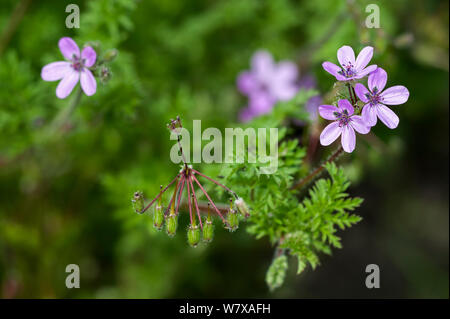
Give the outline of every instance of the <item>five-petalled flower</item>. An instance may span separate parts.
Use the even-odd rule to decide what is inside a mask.
[[[369,91],[362,83],[357,83],[355,86],[355,91],[359,99],[365,103],[361,114],[363,119],[368,125],[373,126],[377,123],[377,116],[388,128],[393,129],[398,126],[399,120],[398,116],[390,109],[386,105],[397,105],[405,103],[409,97],[409,92],[406,87],[399,85],[391,87],[383,91],[387,81],[387,72],[381,68],[377,68],[377,70],[369,75],[368,80],[368,85]]]
[[[338,60],[342,67],[340,67],[333,63],[327,61],[322,64],[323,68],[329,73],[336,77],[337,81],[347,81],[356,79],[360,79],[364,77],[377,69],[376,65],[367,66],[371,59],[373,55],[373,48],[369,46],[362,49],[355,61],[355,55],[353,49],[349,46],[343,46],[338,50],[337,55]]]
[[[345,152],[350,153],[355,149],[356,141],[355,130],[361,134],[365,134],[369,133],[370,129],[363,120],[361,116],[354,114],[354,109],[350,102],[345,99],[338,100],[338,107],[331,105],[323,105],[319,106],[319,114],[325,119],[335,121],[324,128],[320,136],[320,143],[325,146],[329,145],[335,141],[341,135],[341,143]]]
[[[60,61],[51,63],[43,67],[41,74],[42,79],[46,81],[54,81],[61,80],[56,89],[56,96],[61,99],[66,98],[72,91],[76,84],[80,81],[82,89],[86,95],[91,96],[96,92],[97,85],[94,77],[89,68],[93,66],[96,61],[96,53],[92,47],[88,46],[83,48],[80,55],[80,50],[75,41],[68,37],[62,37],[59,41],[58,45],[62,54],[67,61]]]

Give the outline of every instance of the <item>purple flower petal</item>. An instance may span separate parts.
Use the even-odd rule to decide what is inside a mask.
[[[285,83],[280,81],[278,82],[273,82],[272,87],[271,85],[270,91],[271,95],[276,99],[282,101],[287,101],[293,98],[297,93],[299,89],[295,84],[291,83]]]
[[[399,123],[399,119],[397,115],[394,112],[384,105],[380,104],[376,105],[377,110],[377,114],[380,119],[388,128],[393,129],[397,127]]]
[[[278,81],[281,81],[288,82],[297,80],[299,74],[296,64],[290,61],[282,61],[277,64],[277,65],[275,69],[276,77]]]
[[[329,120],[336,120],[337,118],[335,114],[337,112],[339,112],[339,110],[336,106],[332,105],[320,105],[318,108],[319,113],[322,118]]]
[[[341,143],[343,148],[345,152],[350,153],[355,149],[356,142],[356,138],[354,130],[350,125],[344,125],[342,129]]]
[[[42,79],[46,81],[54,81],[62,79],[65,75],[71,71],[72,69],[69,62],[63,61],[59,61],[61,62],[55,62],[48,64],[42,68],[41,75]]]
[[[255,90],[258,89],[258,85],[257,81],[252,73],[247,71],[244,71],[238,76],[237,83],[238,90],[242,93],[248,95]]]
[[[368,86],[371,91],[374,92],[375,87],[377,91],[377,92],[381,92],[384,88],[386,84],[387,80],[387,74],[385,70],[379,67],[376,70],[370,74],[368,78]]]
[[[356,79],[360,79],[364,77],[370,73],[376,70],[377,69],[377,65],[371,65],[360,71],[359,70],[357,74],[354,78]]]
[[[337,57],[340,64],[344,67],[344,66],[348,66],[350,63],[353,67],[355,64],[355,55],[353,49],[349,46],[342,46],[337,52]]]
[[[350,125],[359,133],[361,134],[365,134],[369,133],[370,129],[370,128],[361,116],[356,115],[351,117]]]
[[[342,99],[338,101],[338,107],[340,110],[340,112],[344,112],[342,111],[347,110],[348,114],[348,115],[352,115],[354,113],[354,109],[353,107],[348,100],[344,99]]]
[[[254,118],[255,116],[252,111],[248,108],[245,108],[241,110],[239,114],[239,118],[241,122],[247,122]]]
[[[72,60],[74,55],[78,58],[80,57],[80,50],[78,46],[75,42],[75,41],[68,37],[64,37],[59,40],[58,45],[63,56],[68,60]]]
[[[253,56],[251,61],[252,67],[252,71],[259,80],[269,81],[271,78],[273,74],[274,70],[274,65],[272,57],[270,53],[266,51],[257,51]]]
[[[399,86],[394,86],[387,89],[379,95],[383,98],[382,102],[385,104],[390,105],[397,105],[405,103],[408,100],[409,96],[409,92],[407,88],[403,86],[397,85]]]
[[[367,104],[363,107],[361,115],[363,117],[362,118],[367,125],[373,127],[371,126],[375,126],[377,122],[377,110],[376,106],[372,106],[371,104]]]
[[[373,47],[367,46],[368,47],[363,48],[359,54],[356,60],[355,69],[358,71],[363,70],[367,65],[370,61],[373,55]]]
[[[327,61],[322,64],[322,66],[325,70],[326,71],[336,77],[337,80],[342,81],[347,80],[344,76],[338,73],[338,72],[342,71],[341,67],[338,66],[333,63]]]
[[[88,67],[92,67],[94,64],[96,60],[96,53],[94,49],[92,47],[88,46],[84,48],[81,53],[81,58],[85,60],[84,65],[84,66]]]
[[[340,135],[342,131],[342,129],[339,125],[339,121],[334,121],[336,122],[331,123],[325,127],[320,136],[320,141],[321,145],[326,146],[327,146],[334,142]]]
[[[320,95],[318,95],[310,98],[306,103],[305,108],[310,115],[310,120],[313,121],[317,119],[318,113],[318,108],[322,103],[322,99]]]
[[[366,94],[370,94],[369,92],[363,84],[359,83],[357,83],[354,88],[355,90],[355,92],[359,99],[365,103],[368,103],[369,101],[369,100],[366,95]]]
[[[56,96],[61,99],[63,99],[67,97],[71,92],[75,86],[78,82],[80,75],[80,73],[72,69],[70,72],[68,72],[60,82],[57,87],[56,92]]]
[[[95,94],[97,86],[96,81],[91,71],[86,68],[84,68],[81,72],[80,80],[81,86],[86,95],[89,96]]]
[[[253,113],[254,115],[258,115],[265,114],[271,111],[275,103],[275,101],[273,97],[268,94],[269,93],[263,91],[259,91],[259,92],[252,93],[249,98],[249,107]]]

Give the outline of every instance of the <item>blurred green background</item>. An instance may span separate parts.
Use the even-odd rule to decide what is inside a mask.
[[[35,297],[100,298],[238,297],[333,298],[449,298],[448,257],[449,232],[448,206],[449,10],[448,1],[371,1],[208,0],[134,1],[130,0],[58,1],[3,0],[0,5],[0,297],[5,298]],[[223,127],[237,122],[237,114],[247,101],[236,90],[235,81],[239,72],[249,67],[249,59],[255,51],[262,48],[270,51],[277,60],[290,59],[298,62],[301,75],[312,74],[318,78],[319,91],[324,94],[332,88],[333,78],[322,69],[321,62],[328,60],[336,63],[336,49],[345,44],[353,46],[357,52],[365,45],[375,46],[374,62],[388,71],[388,86],[403,84],[410,90],[409,102],[394,109],[402,121],[395,131],[378,124],[368,139],[359,139],[356,152],[340,161],[353,181],[349,194],[366,199],[357,213],[364,220],[342,234],[343,249],[334,251],[333,256],[321,256],[321,266],[313,271],[309,268],[299,276],[295,275],[296,262],[293,258],[284,286],[270,294],[263,279],[272,259],[273,249],[267,239],[257,240],[246,233],[244,224],[234,235],[219,228],[212,244],[194,249],[189,248],[183,230],[174,239],[152,230],[150,217],[136,215],[129,204],[133,191],[140,189],[150,198],[179,168],[168,160],[172,143],[164,124],[179,113],[189,129],[193,119],[201,119],[203,127]],[[56,84],[41,80],[40,71],[45,64],[62,59],[56,42],[63,36],[72,36],[80,46],[87,41],[98,41],[102,50],[118,48],[118,57],[111,65],[112,79],[91,97],[83,96],[64,135],[50,140],[44,138],[42,133],[55,116],[70,103],[74,93],[63,101],[55,97]],[[81,289],[65,288],[65,266],[72,263],[79,264],[81,271]],[[365,288],[365,266],[372,263],[379,265],[381,272],[381,289]],[[81,14],[81,29],[67,29],[65,8],[70,3],[79,4]],[[381,29],[366,29],[366,6],[373,2],[380,7]],[[188,224],[183,215],[180,229]],[[320,146],[317,162],[324,150]]]

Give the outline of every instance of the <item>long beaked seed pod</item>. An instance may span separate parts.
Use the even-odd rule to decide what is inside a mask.
[[[239,212],[243,217],[247,218],[251,215],[250,214],[248,207],[243,199],[239,197],[239,198],[235,200],[235,204]]]
[[[228,225],[227,227],[230,232],[233,232],[238,228],[239,224],[239,218],[237,213],[235,209],[233,209],[233,202],[231,198],[230,203],[230,207],[226,217]]]
[[[133,196],[132,200],[131,200],[133,208],[136,213],[141,213],[144,208],[144,200],[143,193],[140,191],[136,191]]]
[[[213,225],[210,213],[210,206],[208,202],[208,215],[203,225],[203,241],[207,243],[211,242],[213,238],[214,232],[214,225]]]

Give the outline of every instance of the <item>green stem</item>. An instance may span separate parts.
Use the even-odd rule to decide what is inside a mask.
[[[28,7],[32,0],[22,0],[16,6],[6,27],[0,36],[0,57],[8,45],[12,37],[23,18],[26,11]]]
[[[82,90],[81,87],[79,87],[75,96],[72,100],[68,107],[62,109],[58,114],[50,125],[50,131],[52,132],[56,131],[66,124],[68,120],[72,114],[79,104],[81,99],[82,94]]]

